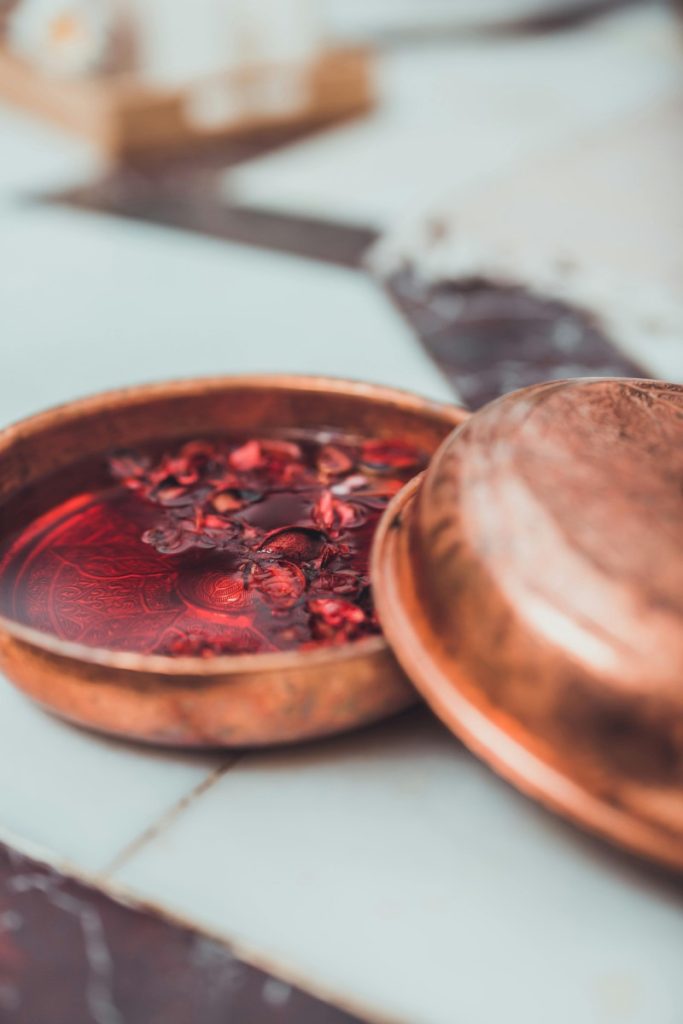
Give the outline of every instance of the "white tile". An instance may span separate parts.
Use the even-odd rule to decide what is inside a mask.
[[[673,12],[653,4],[578,30],[529,37],[511,36],[397,50],[379,63],[380,105],[370,116],[255,160],[225,174],[225,195],[259,205],[387,227],[413,213],[432,206],[443,194],[462,194],[485,181],[493,181],[543,153],[581,138],[675,90],[683,80],[680,37]]]
[[[459,233],[477,240],[478,245],[511,253],[533,253],[539,263],[544,261],[551,266],[560,260],[570,266],[604,268],[625,281],[660,285],[673,296],[683,292],[683,191],[681,184],[683,161],[683,76],[678,94],[664,103],[655,104],[633,117],[619,121],[594,138],[507,176],[505,181],[473,192],[464,200],[456,195],[443,209],[433,211],[434,216],[446,215]]]
[[[101,389],[151,380],[219,373],[292,371],[346,376],[406,387],[433,397],[448,399],[452,396],[439,374],[420,350],[403,321],[376,285],[359,273],[283,255],[272,254],[179,232],[68,209],[0,210],[0,305],[3,329],[0,338],[0,422],[6,422],[56,402]]]
[[[203,781],[220,762],[213,758],[148,750],[90,734],[51,717],[16,692],[0,676],[0,840],[34,849],[51,860],[90,873],[100,872],[127,845]]]
[[[586,838],[516,794],[467,754],[444,730],[420,712],[383,727],[331,743],[245,758],[174,824],[128,862],[113,880],[143,898],[156,901],[258,951],[291,973],[384,1018],[420,1024],[486,1024],[503,1019],[511,1024],[679,1024],[683,999],[683,901],[681,889]]]
[[[83,140],[72,137],[57,127],[0,103],[0,203],[22,195],[69,187],[85,181],[97,174],[104,162],[96,151]]]

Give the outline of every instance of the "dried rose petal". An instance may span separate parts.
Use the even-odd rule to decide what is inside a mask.
[[[211,499],[211,505],[217,512],[221,513],[234,512],[244,507],[245,501],[239,496],[239,492],[232,490],[226,490],[214,495]]]
[[[197,482],[199,478],[199,468],[190,459],[180,456],[174,457],[166,456],[163,461],[163,468],[167,479],[185,487],[191,486]]]
[[[196,537],[194,531],[187,528],[184,522],[171,519],[166,519],[144,532],[141,538],[143,542],[152,546],[161,554],[178,554],[194,547],[196,543]]]
[[[252,569],[251,581],[258,591],[269,603],[284,608],[292,607],[301,598],[306,588],[306,579],[303,572],[296,564],[286,561],[282,562],[256,565]]]
[[[392,478],[381,478],[376,478],[377,485],[360,492],[356,492],[353,499],[366,510],[376,510],[381,513],[386,507],[391,499],[400,491],[406,482]]]
[[[304,528],[288,528],[284,527],[270,532],[259,548],[261,552],[299,562],[315,558],[319,553],[324,543],[324,538],[316,531]]]
[[[369,546],[373,527],[387,502],[424,463],[412,444],[400,438],[357,442],[328,434],[324,440],[312,437],[300,443],[283,438],[247,438],[243,442],[194,440],[158,457],[124,452],[111,459],[111,472],[131,494],[149,503],[142,521],[150,522],[150,506],[159,506],[158,520],[145,529],[142,538],[162,556],[177,556],[168,564],[176,575],[173,591],[186,604],[186,616],[195,608],[211,613],[213,626],[222,619],[229,636],[220,629],[209,635],[206,622],[189,638],[188,626],[173,625],[202,656],[245,648],[272,649],[344,643],[353,638],[378,632],[368,581]],[[262,510],[251,507],[262,501]]]
[[[279,460],[287,462],[297,462],[301,460],[303,455],[302,450],[299,444],[281,439],[264,439],[259,442],[262,452],[270,459]]]
[[[227,464],[220,464],[215,462],[206,465],[203,480],[204,483],[215,493],[226,490],[238,490],[240,485],[241,479],[240,475],[229,467]]]
[[[363,582],[355,571],[349,570],[340,570],[336,571],[320,571],[311,582],[310,587],[312,592],[347,596],[357,594]]]
[[[178,507],[192,505],[195,503],[195,497],[190,490],[177,484],[164,483],[154,488],[148,496],[155,502],[165,507]]]
[[[350,473],[354,466],[354,462],[348,453],[336,445],[328,444],[321,449],[318,455],[317,462],[317,466],[320,472],[329,477],[335,476],[339,476]]]
[[[220,525],[216,525],[217,516],[207,516],[205,524],[201,531],[195,534],[196,547],[221,550],[228,549],[231,543],[240,533],[238,525],[221,520]]]
[[[241,472],[246,472],[260,467],[263,463],[263,455],[260,443],[255,440],[250,440],[233,451],[229,457],[229,464],[235,469]]]
[[[240,524],[241,538],[244,546],[249,552],[257,551],[263,540],[264,535],[264,531],[259,527],[241,520]]]
[[[224,546],[240,531],[238,526],[217,516],[204,516],[200,509],[180,509],[168,513],[153,526],[142,534],[143,543],[151,544],[161,554],[177,554],[196,548],[211,548]],[[182,515],[189,511],[190,517]]]
[[[407,442],[395,439],[389,440],[376,440],[364,442],[361,448],[361,463],[364,468],[373,472],[381,473],[394,470],[403,470],[419,467],[422,461],[421,455],[415,447]]]
[[[364,518],[360,509],[336,497],[328,490],[324,490],[320,495],[312,510],[312,518],[315,524],[332,536],[336,536],[344,529],[359,524]]]
[[[348,545],[335,541],[334,543],[328,542],[324,544],[317,558],[309,560],[308,565],[310,569],[318,573],[324,570],[334,562],[342,561],[346,561],[350,553],[350,549]]]
[[[280,465],[277,475],[273,477],[273,482],[278,483],[281,487],[296,490],[305,487],[317,484],[317,479],[311,469],[299,462],[293,462]]]
[[[306,604],[312,618],[312,630],[315,637],[332,642],[343,642],[358,635],[366,621],[366,616],[362,609],[348,600],[336,597],[310,599]]]
[[[225,530],[229,535],[234,536],[238,531],[237,525],[231,520],[222,515],[210,513],[205,513],[202,511],[199,515],[195,515],[195,525],[198,530]]]
[[[359,623],[365,620],[365,615],[362,610],[352,603],[341,598],[331,597],[329,598],[318,598],[309,600],[308,608],[311,613],[321,618],[328,624],[336,627],[346,622]]]

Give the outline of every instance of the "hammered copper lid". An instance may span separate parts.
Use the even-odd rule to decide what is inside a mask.
[[[540,385],[509,395],[477,412],[445,441],[423,479],[399,494],[377,533],[373,567],[377,605],[387,637],[407,673],[443,721],[492,767],[526,792],[591,830],[666,864],[683,870],[683,387],[657,382],[613,379],[564,381]]]

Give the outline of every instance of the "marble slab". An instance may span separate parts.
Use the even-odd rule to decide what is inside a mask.
[[[223,187],[226,200],[385,228],[434,206],[442,196],[463,195],[485,183],[503,180],[507,174],[548,153],[571,144],[674,93],[681,83],[682,49],[676,18],[666,6],[647,4],[575,30],[536,36],[454,40],[391,51],[377,65],[380,103],[372,115],[225,172]]]
[[[683,889],[589,839],[514,792],[477,761],[423,711],[375,729],[327,744],[245,757],[168,828],[121,867],[113,879],[127,890],[260,952],[282,974],[304,984],[314,981],[332,999],[353,999],[354,1009],[373,1020],[425,1024],[486,1024],[503,1019],[514,1024],[678,1024],[683,1003]]]

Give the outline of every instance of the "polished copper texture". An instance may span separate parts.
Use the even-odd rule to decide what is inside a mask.
[[[527,793],[590,830],[671,867],[683,869],[683,387],[633,379],[549,382],[506,396],[475,414],[444,442],[422,480],[407,486],[388,508],[376,534],[372,568],[376,604],[386,636],[410,678],[448,726],[497,771]]]
[[[109,651],[70,643],[0,617],[0,669],[33,699],[67,719],[105,732],[155,743],[200,747],[237,747],[296,741],[336,733],[374,721],[409,706],[417,698],[382,637],[372,637],[339,647],[279,653],[222,656],[209,659],[186,657],[172,658]],[[155,440],[169,440],[227,432],[256,432],[271,428],[334,429],[372,438],[404,435],[430,453],[467,414],[461,409],[435,404],[409,394],[365,384],[289,375],[185,381],[147,386],[92,397],[40,414],[0,433],[0,539],[41,509],[42,482],[50,473],[72,471],[73,494],[79,490],[78,465],[86,457]]]

